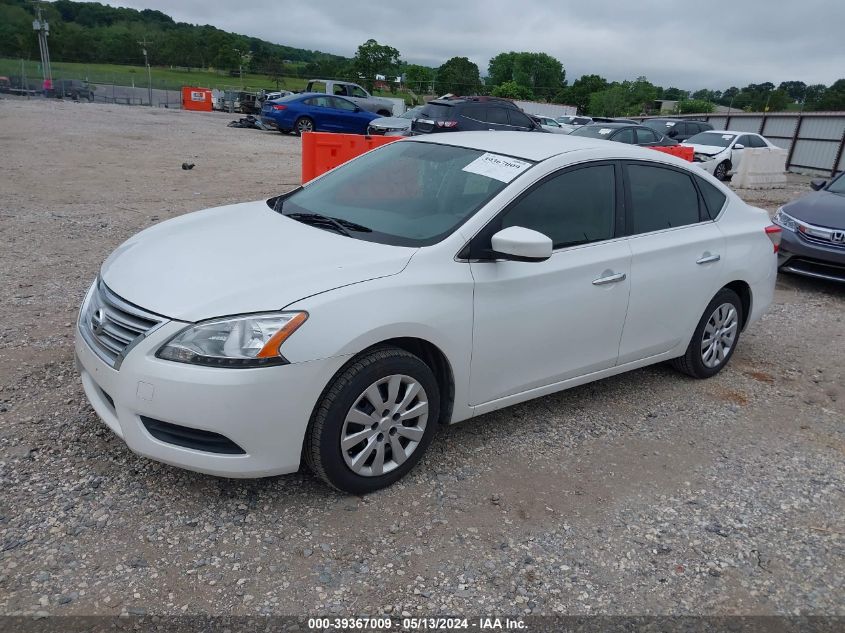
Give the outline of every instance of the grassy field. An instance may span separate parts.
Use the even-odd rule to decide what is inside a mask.
[[[241,78],[206,70],[194,69],[189,71],[169,68],[152,67],[150,71],[153,88],[177,90],[184,86],[190,86],[221,89],[276,90],[278,85],[265,74],[244,73],[241,84]],[[53,78],[86,80],[92,83],[147,87],[147,78],[146,67],[108,64],[52,62]],[[0,58],[0,76],[21,76],[21,60]],[[285,76],[278,87],[289,90],[304,90],[308,79],[293,76]],[[24,70],[28,79],[32,81],[41,76],[40,63],[33,61],[24,62]],[[410,101],[410,94],[401,91],[395,95],[389,93],[376,91],[375,95],[386,96],[395,96]]]

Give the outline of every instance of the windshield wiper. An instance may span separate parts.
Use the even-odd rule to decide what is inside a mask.
[[[314,226],[328,228],[348,237],[350,236],[349,231],[338,221],[331,217],[316,213],[293,212],[284,215],[298,221]]]
[[[292,212],[285,215],[301,222],[316,226],[320,226],[332,229],[345,236],[350,236],[349,231],[360,232],[372,232],[371,228],[344,219],[336,218],[313,212]]]

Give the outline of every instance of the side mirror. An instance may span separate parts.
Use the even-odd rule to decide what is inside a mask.
[[[823,179],[814,179],[810,181],[810,186],[813,190],[818,191],[822,189],[827,185],[827,181]]]
[[[539,232],[519,226],[514,226],[500,230],[492,236],[491,241],[493,254],[507,260],[531,262],[537,262],[549,259],[553,251],[553,242],[549,237]]]
[[[742,144],[736,143],[733,147],[734,150],[741,150],[745,148],[746,147]]]
[[[355,106],[354,108],[354,112],[361,112],[361,108],[359,106]]]

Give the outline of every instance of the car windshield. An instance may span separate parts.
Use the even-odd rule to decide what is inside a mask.
[[[827,186],[827,191],[841,195],[845,195],[845,173],[843,173]]]
[[[733,134],[726,134],[718,132],[705,132],[694,135],[685,141],[686,144],[696,144],[709,146],[728,147],[735,137]]]
[[[301,220],[323,216],[321,227],[343,226],[350,237],[400,246],[424,246],[438,242],[451,233],[501,190],[515,177],[529,168],[533,163],[465,148],[439,144],[401,140],[366,154],[286,196],[268,201],[277,211]],[[491,169],[488,157],[493,157],[496,166]]]
[[[593,125],[586,125],[577,128],[570,133],[573,136],[582,136],[592,138],[599,138],[606,139],[618,129],[618,127],[610,127],[599,124]]]
[[[400,118],[407,119],[416,119],[419,114],[422,108],[418,106],[407,111],[398,117]]]

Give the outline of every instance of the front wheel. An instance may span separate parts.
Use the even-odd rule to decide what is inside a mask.
[[[420,358],[401,349],[387,347],[374,350],[349,363],[324,391],[312,417],[305,439],[305,459],[312,471],[329,484],[342,491],[354,494],[365,494],[387,486],[400,479],[419,461],[432,439],[438,420],[440,394],[436,380],[430,368]]]
[[[722,181],[726,180],[729,168],[728,161],[723,161],[716,167],[714,171],[714,175],[718,180]]]
[[[296,134],[300,135],[306,132],[312,132],[315,130],[315,126],[313,120],[308,117],[300,117],[295,122],[293,130]]]
[[[714,376],[725,367],[733,354],[738,343],[743,316],[741,300],[735,292],[723,287],[708,305],[695,330],[684,356],[673,360],[672,365],[680,371],[696,378],[708,378]]]

